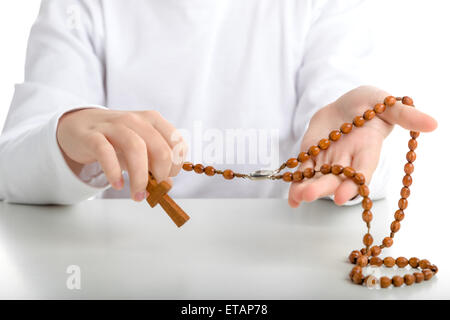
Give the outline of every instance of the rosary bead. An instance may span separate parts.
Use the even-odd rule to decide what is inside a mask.
[[[352,278],[353,283],[357,284],[361,284],[363,281],[363,277],[362,273],[355,273]]]
[[[320,169],[320,172],[325,175],[325,174],[329,174],[331,171],[331,166],[328,164],[323,164]]]
[[[391,107],[395,105],[397,101],[395,97],[391,96],[389,96],[385,98],[384,103],[387,107]]]
[[[306,168],[303,173],[304,177],[308,179],[313,178],[315,174],[315,170],[312,168]]]
[[[194,168],[193,164],[189,162],[185,162],[182,167],[184,169],[182,170],[188,171],[192,171]]]
[[[406,158],[408,162],[412,163],[413,162],[416,160],[416,153],[413,151],[409,151],[407,154]]]
[[[196,164],[194,167],[194,171],[199,174],[203,173],[204,171],[204,166],[201,164]]]
[[[211,166],[207,166],[204,170],[205,174],[208,176],[214,176],[216,172],[215,173],[215,169]]]
[[[303,173],[301,171],[297,171],[293,173],[293,181],[295,182],[299,182],[303,180]]]
[[[224,178],[228,180],[230,180],[234,178],[234,172],[232,170],[228,169],[224,171],[223,174]]]
[[[305,152],[301,152],[298,157],[297,159],[298,161],[303,163],[309,160],[310,159],[310,155],[309,154]]]
[[[407,187],[403,187],[401,190],[400,194],[402,198],[406,198],[405,199],[409,197],[410,195],[410,189]]]
[[[381,288],[387,288],[392,284],[392,280],[388,277],[384,276],[380,278],[380,284]]]
[[[404,281],[403,277],[397,275],[392,278],[393,285],[396,287],[399,287],[403,285]]]
[[[386,109],[386,105],[384,104],[379,103],[374,106],[374,111],[378,114],[379,114],[383,113]]]
[[[360,266],[356,266],[354,267],[353,267],[349,275],[351,280],[352,278],[353,280],[353,277],[354,275],[360,273],[358,274],[362,274],[362,268]]]
[[[320,148],[316,146],[311,146],[309,149],[308,154],[311,156],[317,156],[320,152]]]
[[[378,266],[378,267],[382,266],[383,262],[384,261],[380,258],[378,257],[374,257],[370,259],[370,265],[374,266]]]
[[[406,267],[409,263],[408,259],[404,257],[398,257],[396,260],[396,265],[400,268],[402,268]]]
[[[399,221],[393,221],[391,224],[391,231],[394,233],[398,232],[400,228],[400,226],[401,226]]]
[[[356,264],[361,267],[364,267],[368,265],[368,260],[367,256],[361,255],[363,256],[358,257],[357,260]]]
[[[363,241],[364,245],[369,246],[371,246],[373,242],[373,238],[370,233],[366,233],[364,237],[363,236]]]
[[[407,208],[408,204],[408,203],[407,199],[401,198],[398,202],[399,209],[403,210]]]
[[[339,165],[333,165],[331,169],[331,172],[335,175],[339,175],[341,174],[343,170],[343,166]]]
[[[417,147],[418,145],[417,140],[413,139],[410,139],[408,143],[408,146],[411,151],[414,151]]]
[[[284,176],[282,177],[285,182],[289,182],[293,181],[293,174],[290,172],[286,172],[282,175]]]
[[[362,248],[360,251],[362,255],[366,255],[367,253],[367,252],[366,248]]]
[[[408,162],[408,163],[405,164],[404,168],[404,172],[407,174],[412,174],[414,171],[414,166],[413,164]]]
[[[356,184],[361,185],[363,185],[365,182],[365,178],[363,174],[361,173],[356,173],[353,178],[353,180]]]
[[[371,110],[368,110],[364,112],[364,119],[368,121],[373,119],[374,118],[376,114],[375,115],[375,111]]]
[[[286,162],[286,166],[289,168],[296,168],[298,165],[298,160],[296,158],[292,158],[290,159]]]
[[[385,237],[383,240],[383,245],[386,247],[391,247],[393,243],[393,239],[389,237]]]
[[[326,139],[322,139],[320,140],[318,145],[321,150],[327,150],[329,147],[331,143],[330,140]]]
[[[368,210],[364,210],[362,216],[363,221],[367,223],[371,222],[373,218],[373,216],[372,212]]]
[[[433,277],[433,274],[431,270],[429,269],[424,269],[426,270],[422,270],[422,272],[424,276],[424,280],[428,281],[429,280]]]
[[[342,133],[347,134],[351,132],[352,130],[353,125],[350,123],[345,123],[341,126],[340,130]]]
[[[412,98],[408,97],[409,96],[404,96],[402,99],[402,103],[409,106],[413,106],[414,103]]]
[[[406,274],[404,277],[404,281],[407,286],[409,286],[415,283],[415,276],[412,274]]]
[[[370,192],[368,186],[366,185],[360,185],[358,188],[358,192],[360,196],[364,197],[368,197]]]
[[[391,257],[385,257],[383,261],[384,265],[389,268],[393,267],[395,264],[395,259]]]
[[[353,120],[353,125],[356,127],[362,127],[364,125],[365,121],[363,117],[361,116],[356,116]]]
[[[401,210],[397,210],[394,215],[395,220],[400,222],[401,221],[404,219],[404,214],[403,210],[399,209]]]
[[[362,207],[366,210],[370,210],[372,207],[372,200],[370,198],[366,197],[364,197],[362,201]]]
[[[376,257],[380,255],[381,254],[381,250],[380,246],[376,245],[371,248],[371,253],[373,257]]]
[[[438,271],[438,267],[436,265],[432,265],[431,264],[430,269],[433,273],[437,273]]]
[[[402,181],[404,186],[407,187],[411,186],[412,184],[412,179],[411,175],[407,175],[409,174],[405,175]]]
[[[351,178],[356,174],[356,171],[351,167],[346,167],[343,169],[343,173],[346,177]]]
[[[423,259],[419,261],[419,266],[422,270],[430,268],[431,264],[427,259]]]
[[[341,133],[339,130],[334,130],[330,132],[329,137],[331,141],[335,141],[339,140],[342,134]]]
[[[351,252],[348,258],[349,258],[350,263],[355,264],[356,264],[357,259],[361,256],[362,256],[361,252],[357,250],[355,250]]]
[[[420,283],[424,281],[424,274],[421,272],[417,272],[412,274],[416,277],[415,278],[416,283]]]
[[[416,139],[420,136],[420,132],[412,131],[410,131],[410,134],[411,138]]]
[[[409,265],[413,268],[417,268],[419,265],[419,261],[421,260],[415,257],[413,257],[409,259]]]

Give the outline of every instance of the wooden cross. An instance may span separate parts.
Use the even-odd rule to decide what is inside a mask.
[[[170,184],[164,181],[158,184],[150,172],[149,174],[149,181],[147,186],[147,190],[149,194],[147,201],[152,208],[159,204],[174,222],[179,228],[190,218],[174,201],[167,193],[171,188]]]

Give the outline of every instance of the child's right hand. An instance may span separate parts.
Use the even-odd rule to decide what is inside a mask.
[[[57,140],[67,163],[75,173],[79,173],[83,165],[98,161],[112,187],[118,190],[123,188],[124,183],[121,170],[129,171],[131,197],[138,202],[146,198],[146,188],[148,181],[148,171],[151,171],[157,181],[160,182],[178,174],[181,168],[187,149],[183,140],[174,127],[156,111],[116,111],[90,108],[72,111],[65,114],[60,118],[57,131]]]

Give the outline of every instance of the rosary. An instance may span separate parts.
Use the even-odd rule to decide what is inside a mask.
[[[339,130],[331,131],[328,138],[321,139],[318,144],[310,147],[307,152],[301,152],[298,157],[289,159],[276,170],[259,170],[249,174],[236,173],[229,169],[222,171],[209,166],[204,167],[201,163],[194,165],[188,162],[183,163],[183,170],[192,171],[209,176],[221,175],[228,180],[239,178],[254,180],[268,179],[299,183],[305,180],[314,177],[316,173],[339,175],[352,180],[358,187],[358,194],[363,198],[362,203],[363,212],[361,216],[367,227],[367,232],[363,237],[364,248],[352,251],[349,256],[349,260],[354,266],[349,275],[352,282],[356,284],[364,284],[369,287],[379,284],[381,288],[387,288],[391,286],[399,287],[405,284],[409,286],[432,278],[438,271],[437,266],[432,264],[426,259],[399,257],[395,259],[391,257],[380,258],[381,250],[392,246],[395,233],[399,231],[401,222],[404,218],[404,211],[408,205],[408,200],[414,167],[413,163],[416,159],[417,139],[420,133],[411,131],[408,146],[409,150],[406,155],[407,162],[404,167],[405,175],[402,180],[403,186],[400,193],[401,197],[397,204],[399,208],[394,215],[395,220],[391,224],[390,228],[391,232],[389,236],[384,238],[381,245],[372,245],[374,240],[370,232],[371,223],[373,216],[371,211],[372,201],[369,197],[369,190],[363,174],[355,171],[352,167],[344,167],[338,164],[323,164],[318,172],[312,168],[307,168],[302,171],[280,173],[287,168],[297,168],[299,164],[317,156],[322,151],[328,149],[332,142],[338,141],[342,136],[350,133],[354,127],[362,127],[366,121],[372,120],[377,114],[381,114],[388,108],[394,107],[397,101],[401,101],[404,106],[414,107],[411,97],[399,97],[387,96],[383,103],[376,104],[372,109],[366,110],[362,116],[356,116],[351,123],[344,123]],[[146,199],[152,208],[159,203],[179,228],[190,218],[167,194],[171,187],[167,182],[157,183],[150,173],[147,190],[150,196]],[[417,268],[418,272],[402,276],[396,275],[391,278],[384,276],[379,279],[371,275],[363,276],[363,268],[369,265],[379,267],[383,265],[389,268],[396,266],[403,269],[409,265],[413,268]]]

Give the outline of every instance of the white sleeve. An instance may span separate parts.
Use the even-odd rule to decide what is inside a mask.
[[[43,0],[41,6],[39,15],[31,31],[28,45],[24,83],[16,85],[14,95],[0,140],[0,199],[12,202],[40,204],[72,204],[91,197],[103,190],[107,185],[95,163],[83,168],[84,177],[76,176],[67,165],[60,150],[56,137],[56,130],[59,117],[66,112],[79,107],[100,107],[105,104],[104,85],[104,73],[102,39],[103,35],[101,9],[98,1],[54,0]],[[91,177],[86,177],[86,172],[90,172]]]
[[[300,142],[308,127],[311,117],[321,108],[334,101],[345,93],[359,86],[369,84],[373,81],[371,74],[371,63],[373,48],[373,44],[370,27],[367,22],[370,11],[368,1],[358,0],[337,1],[333,0],[317,0],[313,2],[314,7],[310,30],[304,42],[305,50],[303,60],[298,75],[297,87],[299,98],[294,121],[294,134]],[[388,160],[383,151],[379,163],[369,186],[371,191],[371,198],[376,199],[384,198],[389,168]],[[355,204],[361,201],[359,197],[347,203],[347,205]]]

